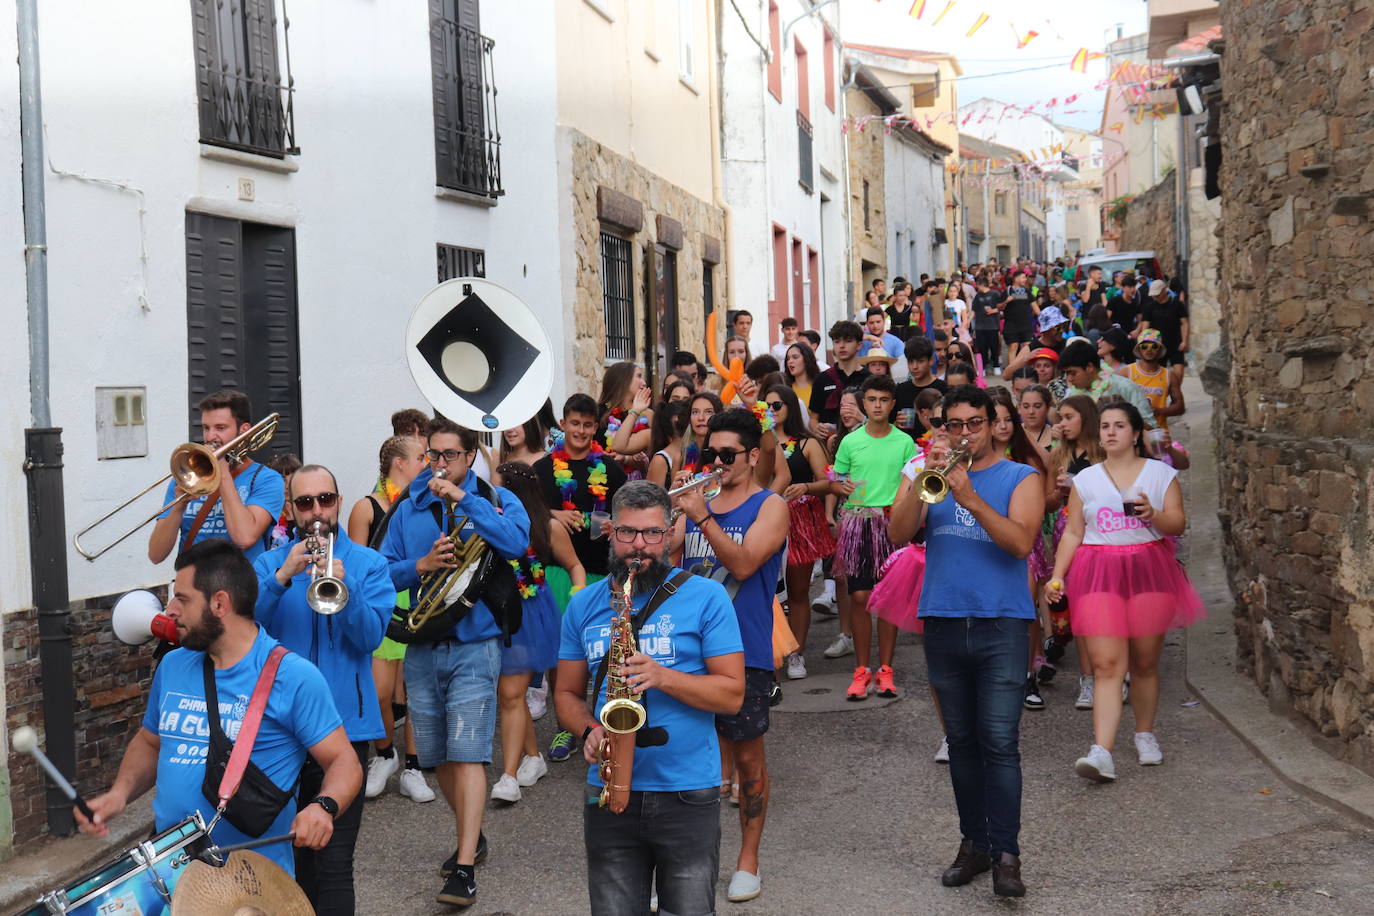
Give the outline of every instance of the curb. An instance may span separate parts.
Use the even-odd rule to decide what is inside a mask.
[[[1273,711],[1253,680],[1235,669],[1235,635],[1232,625],[1234,605],[1222,558],[1216,471],[1215,442],[1211,433],[1212,402],[1195,376],[1187,376],[1184,383],[1191,463],[1185,494],[1189,522],[1188,543],[1188,569],[1191,580],[1208,607],[1210,618],[1185,631],[1185,683],[1212,715],[1222,723],[1288,787],[1359,822],[1365,828],[1374,829],[1374,777],[1335,758],[1313,743],[1294,720]]]

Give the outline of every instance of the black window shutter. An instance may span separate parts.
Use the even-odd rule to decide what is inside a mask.
[[[445,16],[445,6],[452,0],[429,0],[430,14],[430,36],[436,165],[436,183],[445,186],[453,184],[453,143],[452,139],[455,110],[459,100],[452,98],[450,88],[455,61],[450,60],[450,50],[456,47],[456,35],[451,39],[449,34],[453,27]]]
[[[187,290],[189,419],[190,441],[199,441],[201,432],[200,414],[195,405],[209,393],[225,388],[242,389],[242,354],[243,350],[241,310],[242,245],[241,222],[188,211],[186,218],[187,256]]]
[[[260,453],[259,458],[290,452],[302,457],[302,434],[300,424],[300,380],[294,230],[255,224],[244,224],[244,281],[243,300],[245,349],[248,359],[246,386],[243,390],[250,396],[255,414],[254,421],[273,411],[281,415],[277,432],[270,445]]]
[[[200,137],[212,137],[217,135],[216,120],[214,114],[216,107],[215,95],[223,89],[222,82],[215,77],[221,70],[212,4],[214,0],[192,0],[193,28],[193,45],[197,63],[197,92],[199,105]]]

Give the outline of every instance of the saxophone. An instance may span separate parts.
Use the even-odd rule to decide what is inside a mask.
[[[609,807],[614,814],[623,813],[628,804],[637,731],[646,723],[647,713],[642,703],[636,700],[626,679],[618,670],[638,651],[636,635],[633,631],[633,582],[639,570],[639,561],[632,559],[624,582],[618,592],[613,583],[611,589],[613,613],[610,642],[607,653],[606,701],[600,712],[600,721],[607,733],[603,738],[599,750],[599,774],[604,784],[599,800],[600,807]]]

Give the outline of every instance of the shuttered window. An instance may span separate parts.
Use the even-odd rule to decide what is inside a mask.
[[[201,142],[279,157],[298,152],[295,146],[288,60],[286,82],[283,86],[278,51],[278,22],[274,0],[191,0]]]
[[[439,186],[492,198],[503,195],[500,167],[500,137],[497,120],[493,59],[494,41],[480,34],[478,0],[429,0],[431,53],[436,165],[436,182]]]
[[[200,415],[194,406],[208,393],[227,388],[243,391],[251,399],[255,422],[273,411],[282,414],[278,430],[270,445],[255,456],[260,459],[291,452],[301,457],[299,342],[294,230],[187,212],[186,216],[189,428],[191,442],[200,440]]]
[[[485,277],[485,255],[483,250],[438,243],[437,248],[438,278],[440,282],[459,277]]]

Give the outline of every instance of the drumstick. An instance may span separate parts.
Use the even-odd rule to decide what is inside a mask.
[[[210,851],[221,855],[230,853],[235,851],[246,850],[279,842],[291,842],[296,838],[293,832],[275,836],[261,838],[240,843],[216,847]]]
[[[28,726],[21,726],[15,730],[11,738],[11,747],[18,752],[31,754],[57,787],[81,812],[91,823],[95,823],[95,814],[71,784],[47,757],[38,746],[37,734],[33,728]]]

